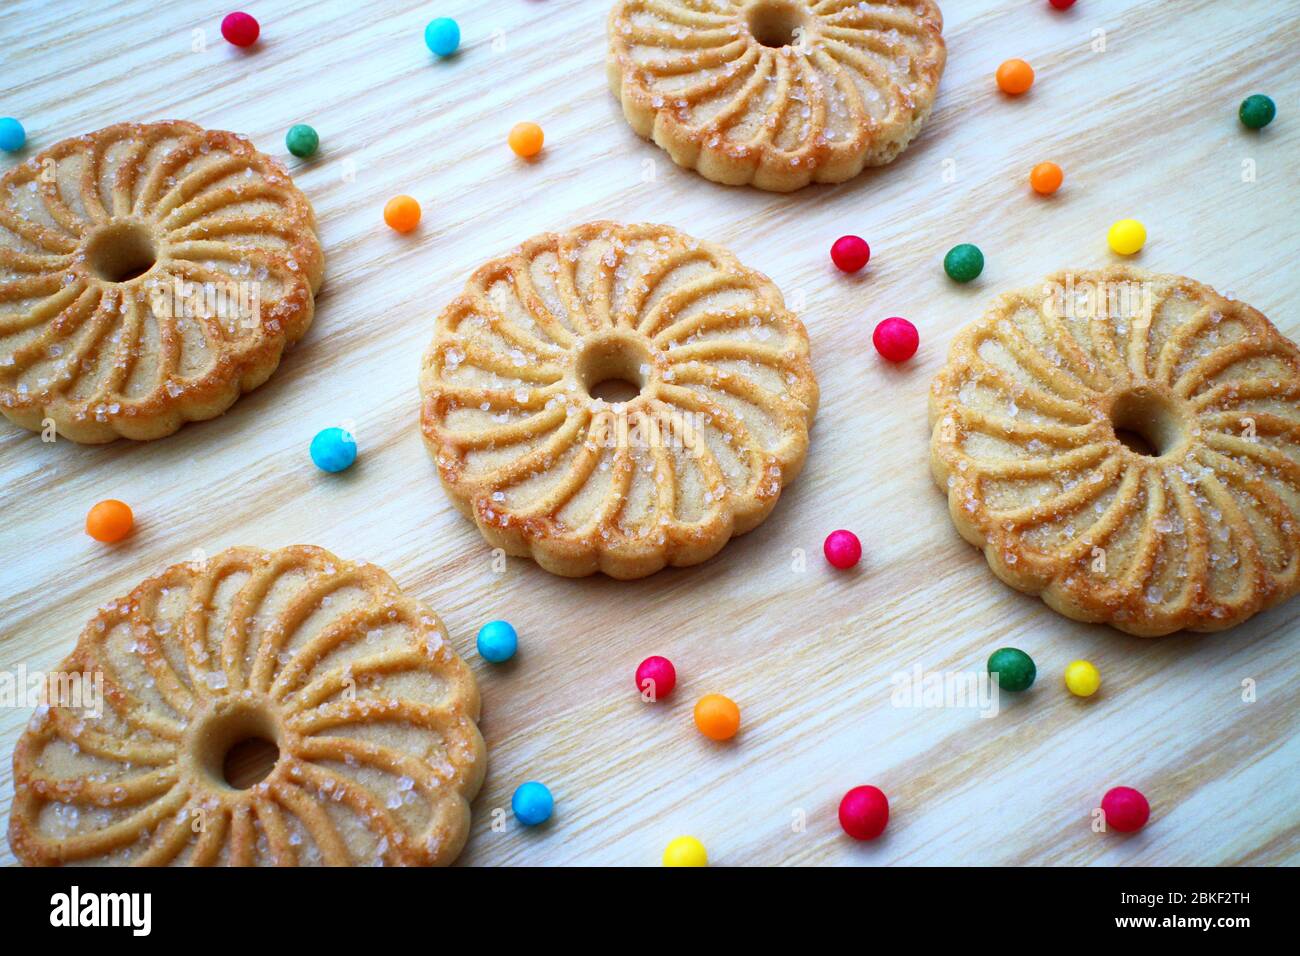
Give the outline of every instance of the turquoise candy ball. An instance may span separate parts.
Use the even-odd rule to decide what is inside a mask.
[[[989,657],[987,666],[990,675],[995,675],[1001,689],[1012,692],[1024,691],[1032,685],[1036,677],[1036,666],[1028,654],[1016,648],[1000,648]]]
[[[26,136],[25,129],[19,121],[11,117],[0,118],[0,150],[7,152],[15,152],[23,148],[26,142]]]
[[[1247,127],[1253,129],[1259,129],[1269,125],[1276,115],[1276,107],[1274,101],[1268,96],[1261,94],[1255,94],[1246,98],[1241,104],[1239,110],[1240,121]]]
[[[546,786],[538,782],[530,781],[517,788],[512,797],[512,809],[519,822],[526,826],[535,826],[547,821],[553,813],[554,802],[552,794]]]
[[[340,428],[334,427],[322,430],[313,438],[310,448],[311,459],[321,469],[328,472],[341,472],[353,464],[357,455],[357,448],[355,440],[352,435]]]
[[[460,28],[455,20],[448,18],[436,18],[428,24],[425,31],[425,43],[432,52],[441,57],[448,57],[456,52],[460,43]]]
[[[984,258],[980,249],[973,244],[965,243],[952,247],[944,258],[944,268],[947,275],[955,281],[963,283],[971,281],[980,275],[984,266]]]
[[[319,135],[311,126],[304,124],[298,124],[291,127],[286,136],[286,146],[289,152],[297,157],[304,158],[309,157],[316,153],[319,146]]]
[[[492,663],[500,663],[510,659],[515,655],[518,643],[516,630],[506,621],[491,621],[481,628],[477,637],[477,649],[482,658]]]

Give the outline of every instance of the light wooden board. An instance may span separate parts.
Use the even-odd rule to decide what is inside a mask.
[[[0,669],[53,667],[97,605],[196,549],[312,543],[378,564],[439,611],[479,678],[490,767],[463,862],[482,864],[654,864],[670,837],[695,833],[720,864],[1293,863],[1300,861],[1300,600],[1223,635],[1143,640],[1069,621],[999,583],[954,531],[927,469],[926,389],[953,336],[995,294],[1063,268],[1106,264],[1105,226],[1124,215],[1142,218],[1151,234],[1140,265],[1190,275],[1247,300],[1300,339],[1294,267],[1299,246],[1300,6],[1275,1],[1154,3],[1082,0],[1065,15],[1038,1],[944,3],[949,58],[936,109],[919,141],[894,164],[844,185],[781,196],[717,186],[679,168],[629,130],[604,83],[606,0],[383,2],[250,1],[265,38],[251,54],[225,45],[217,29],[227,0],[29,1],[0,11],[1,113],[23,118],[33,150],[116,121],[179,118],[247,133],[262,149],[285,158],[318,210],[327,268],[314,326],[269,382],[222,417],[156,443],[79,447],[0,427]],[[417,366],[437,313],[475,265],[534,233],[602,217],[666,222],[728,246],[802,305],[823,397],[806,468],[765,524],[707,564],[630,583],[555,578],[522,559],[494,574],[488,549],[443,497],[417,431]],[[914,668],[977,671],[995,646],[1022,646],[1038,661],[1040,683],[989,720],[970,710],[891,707],[891,675]],[[894,816],[885,839],[857,846],[839,833],[834,808],[845,789],[868,781],[890,794]],[[1091,833],[1089,813],[1107,787],[1123,783],[1143,788],[1154,806],[1153,824],[1133,839]],[[491,825],[517,784],[542,779],[558,797],[554,822],[535,832]],[[306,446],[321,426],[354,421],[362,458],[348,474],[330,478],[311,467]],[[715,690],[739,701],[745,726],[731,745],[712,745],[692,729],[692,701]],[[88,506],[118,496],[137,508],[138,533],[121,547],[100,547],[80,530]],[[922,351],[904,368],[884,367],[869,346],[874,322],[898,313],[920,326]],[[672,657],[683,679],[673,699],[648,707],[633,692],[633,667],[652,652]],[[485,666],[472,651],[477,626],[499,616],[518,626],[523,650],[507,667]],[[980,280],[961,288],[942,276],[941,254],[960,240],[979,243],[989,262]],[[818,554],[826,532],[852,527],[867,547],[860,571],[836,574]],[[992,91],[993,68],[1011,55],[1029,59],[1039,75],[1031,94],[1012,102]],[[423,25],[436,14],[459,19],[465,43],[455,59],[436,63],[422,45]],[[874,260],[858,279],[835,274],[826,251],[846,231],[868,238]],[[1095,660],[1105,677],[1100,697],[1081,703],[1060,686],[1063,667],[1078,656]],[[425,205],[422,229],[402,238],[381,224],[383,201],[405,191]],[[528,166],[505,147],[509,126],[526,118],[545,126],[547,151]],[[28,712],[0,709],[0,809],[13,797],[9,753]],[[1259,135],[1236,122],[1237,103],[1256,90],[1273,95],[1281,116]],[[1049,202],[1028,194],[1027,169],[1049,157],[1066,169],[1065,189]],[[286,156],[283,132],[300,120],[319,129],[324,150],[309,163]],[[1257,700],[1242,701],[1244,680],[1256,681]]]

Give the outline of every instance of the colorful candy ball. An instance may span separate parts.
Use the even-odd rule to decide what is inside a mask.
[[[984,258],[980,248],[967,242],[950,248],[943,261],[944,270],[951,279],[960,283],[970,282],[981,274],[984,266]]]
[[[116,543],[129,535],[133,528],[134,523],[132,509],[121,500],[109,499],[97,503],[89,511],[86,518],[85,527],[87,533],[96,540],[105,543]]]
[[[1111,250],[1117,254],[1126,256],[1135,254],[1143,248],[1147,234],[1144,226],[1140,221],[1133,219],[1121,219],[1112,224],[1108,231],[1107,240]]]
[[[893,362],[904,362],[916,353],[919,343],[919,335],[915,326],[909,321],[900,317],[889,317],[878,323],[873,333],[873,344],[880,355],[887,360]]]
[[[286,135],[286,146],[289,152],[296,157],[303,158],[309,157],[316,153],[319,146],[319,136],[314,128],[305,124],[296,124],[289,129]]]
[[[661,656],[651,656],[642,661],[635,671],[635,679],[637,690],[647,702],[654,702],[671,694],[676,685],[676,671],[671,661]]]
[[[886,828],[889,817],[889,803],[884,793],[876,786],[864,785],[853,788],[846,793],[839,804],[838,815],[841,826],[847,834],[857,840],[863,841],[872,840],[880,836]]]
[[[1052,162],[1044,162],[1034,166],[1030,174],[1030,184],[1035,193],[1042,195],[1051,195],[1059,189],[1063,181],[1063,172],[1059,166]]]
[[[1019,95],[1028,91],[1034,82],[1034,71],[1028,63],[1020,59],[1009,59],[1001,64],[994,75],[998,86],[1005,93],[1011,95]]]
[[[448,18],[438,18],[431,21],[426,27],[424,36],[426,44],[433,53],[440,57],[448,57],[455,53],[459,46],[461,37],[459,25],[455,20]]]
[[[1240,121],[1247,127],[1253,129],[1260,129],[1272,122],[1276,114],[1276,107],[1274,101],[1268,96],[1261,94],[1255,94],[1246,98],[1241,104],[1239,110]]]
[[[845,235],[836,240],[831,249],[831,257],[834,264],[838,269],[846,273],[854,273],[860,270],[868,264],[870,257],[870,248],[867,242],[857,235]]]
[[[1076,0],[1049,0],[1051,6],[1056,9],[1061,10],[1066,10],[1073,6]]]
[[[707,853],[703,844],[696,838],[689,836],[681,836],[671,841],[665,849],[662,859],[663,867],[706,867],[708,863]]]
[[[1101,800],[1101,808],[1104,812],[1107,827],[1125,833],[1134,832],[1142,828],[1148,821],[1150,814],[1150,806],[1144,795],[1138,790],[1128,787],[1120,786],[1108,790]]]
[[[701,733],[715,741],[725,741],[735,736],[740,726],[740,714],[738,706],[730,699],[720,694],[710,694],[699,699],[694,710],[694,720]]]
[[[384,207],[384,219],[387,225],[401,233],[407,233],[415,229],[421,218],[421,209],[419,204],[413,197],[406,195],[400,195],[389,200]]]
[[[232,12],[223,19],[221,25],[221,33],[228,42],[238,47],[249,47],[257,41],[260,35],[260,26],[257,20],[249,14],[242,12]]]
[[[842,570],[853,567],[860,561],[862,554],[862,548],[859,538],[851,531],[842,529],[831,532],[824,541],[824,554],[828,562],[835,567]]]
[[[1096,693],[1101,683],[1101,676],[1097,668],[1091,662],[1084,660],[1076,660],[1068,665],[1065,671],[1064,679],[1068,690],[1077,697],[1089,697]]]
[[[531,158],[537,155],[542,149],[544,141],[544,134],[542,129],[538,124],[531,122],[521,122],[514,125],[508,136],[508,144],[513,152],[521,158]]]
[[[1012,692],[1020,692],[1028,689],[1033,683],[1036,677],[1036,666],[1028,654],[1016,648],[1005,647],[997,650],[988,658],[987,669],[989,674],[995,676],[1001,689]]]
[[[350,433],[341,428],[333,427],[320,430],[313,439],[310,446],[310,455],[315,465],[322,470],[333,473],[344,471],[354,463],[357,456],[357,447],[355,439]]]
[[[24,127],[17,119],[10,117],[0,118],[0,150],[11,153],[22,149],[26,142],[26,135]]]
[[[526,826],[537,826],[547,821],[553,813],[554,799],[548,788],[540,782],[532,781],[523,784],[515,790],[511,800],[513,813],[520,823]]]
[[[480,629],[477,636],[477,650],[481,657],[491,663],[501,663],[510,659],[516,654],[518,643],[517,632],[509,622],[499,620],[489,622]]]

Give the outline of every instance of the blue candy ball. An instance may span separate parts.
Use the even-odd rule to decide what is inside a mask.
[[[10,117],[0,118],[0,150],[8,152],[15,152],[23,148],[26,142],[26,134],[23,126],[18,120]]]
[[[481,657],[492,663],[501,663],[513,657],[517,649],[517,633],[509,623],[504,621],[491,621],[481,628],[477,637],[477,648]]]
[[[547,787],[540,782],[530,781],[517,788],[512,797],[512,809],[519,822],[527,826],[535,826],[546,822],[552,815],[554,804],[553,796]]]
[[[341,472],[353,464],[357,455],[357,448],[355,440],[352,435],[340,428],[332,427],[320,431],[312,440],[310,451],[313,462],[321,469],[328,472]]]
[[[455,20],[448,18],[436,18],[428,24],[425,31],[425,43],[432,52],[441,57],[451,56],[458,49],[460,41],[460,29]]]

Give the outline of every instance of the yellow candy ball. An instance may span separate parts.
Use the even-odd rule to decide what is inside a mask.
[[[1068,689],[1072,694],[1082,697],[1090,697],[1100,688],[1101,678],[1098,670],[1091,662],[1084,660],[1076,660],[1068,665],[1065,671],[1065,682]]]
[[[1113,223],[1108,232],[1107,238],[1110,248],[1119,255],[1133,255],[1143,248],[1146,238],[1146,230],[1142,223],[1134,219],[1123,219]]]
[[[689,836],[681,836],[671,841],[664,852],[662,862],[665,867],[704,867],[708,865],[707,853],[702,843],[696,838]]]

